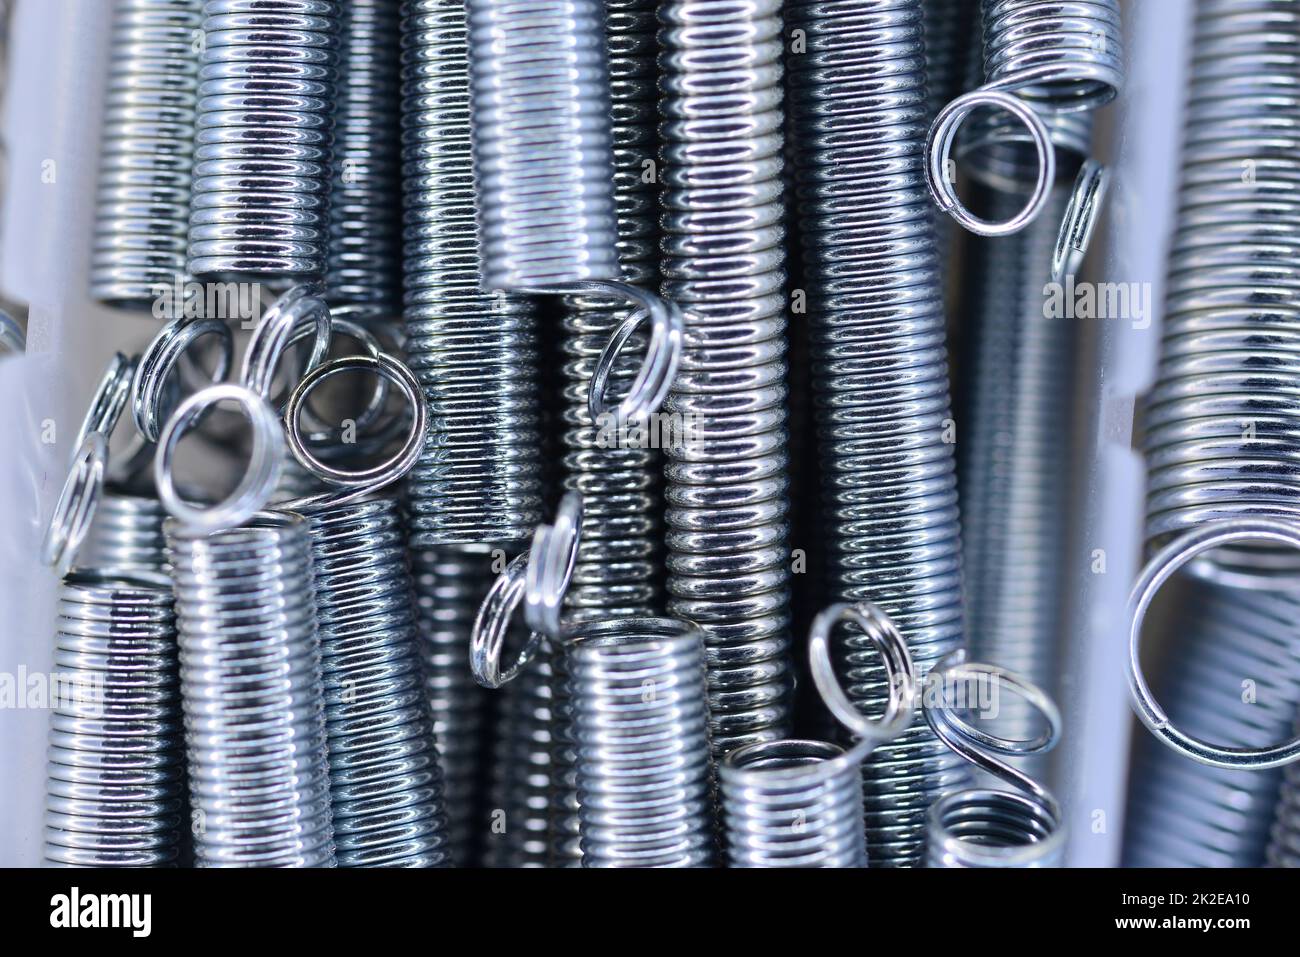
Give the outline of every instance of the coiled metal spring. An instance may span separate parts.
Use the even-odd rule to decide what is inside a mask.
[[[66,577],[61,588],[54,665],[61,679],[52,713],[47,779],[45,858],[50,865],[106,867],[175,865],[179,854],[185,788],[180,691],[178,682],[172,593],[166,580],[81,570]]]
[[[790,691],[785,312],[782,185],[781,26],[779,0],[673,0],[661,5],[662,170],[663,294],[688,310],[686,347],[666,409],[698,424],[699,439],[669,447],[666,479],[669,614],[700,624],[707,636],[711,740],[717,756],[746,743],[783,738],[788,732]]]
[[[190,531],[171,520],[165,525],[174,576],[196,862],[201,866],[332,866],[334,857],[320,659],[310,547],[306,519],[288,514],[259,516],[244,527],[208,533]]]
[[[334,150],[334,175],[330,206],[331,223],[326,283],[330,304],[348,306],[352,314],[368,320],[384,320],[397,316],[400,300],[401,225],[399,201],[393,192],[400,180],[400,109],[399,0],[350,0],[342,6],[342,36]]]
[[[311,533],[330,773],[334,838],[339,866],[441,867],[448,861],[446,823],[442,804],[441,777],[415,641],[411,582],[405,554],[406,536],[399,503],[392,498],[382,497],[364,501],[326,506],[308,513]]]
[[[874,602],[898,624],[920,675],[963,643],[957,495],[952,444],[944,441],[950,410],[939,267],[922,173],[926,108],[920,7],[918,1],[844,2],[790,3],[790,24],[805,30],[807,53],[791,58],[791,96],[800,221],[804,253],[831,593],[839,600]],[[865,767],[868,852],[873,865],[918,865],[922,859],[926,810],[936,796],[967,779],[960,761],[919,724],[875,751]],[[866,712],[887,698],[884,670],[861,633],[851,629],[840,645],[849,695]],[[871,79],[854,79],[869,64]]]
[[[329,230],[329,198],[332,175],[333,116],[340,33],[339,6],[333,0],[203,0],[205,48],[201,64],[189,236],[190,274],[244,277],[282,283],[301,278],[319,278],[325,270]]]
[[[424,455],[408,478],[413,544],[418,548],[455,544],[504,545],[525,541],[541,517],[538,403],[539,356],[533,303],[508,295],[487,296],[478,286],[483,264],[475,217],[478,201],[474,177],[469,118],[470,88],[466,12],[464,0],[407,0],[402,9],[402,157],[405,204],[404,259],[404,314],[408,363],[422,381],[430,409],[431,429]]]
[[[166,540],[162,529],[167,514],[155,498],[110,491],[99,502],[85,543],[79,555],[78,564],[91,569],[111,569],[117,572],[148,572],[156,574],[164,570],[166,563]]]
[[[1267,855],[1268,862],[1272,867],[1300,868],[1300,767],[1292,766],[1287,771],[1276,806],[1276,821],[1273,827]]]
[[[105,106],[91,279],[91,296],[110,305],[146,310],[156,297],[155,285],[171,286],[185,272],[199,64],[196,40],[199,34],[201,0],[118,0],[114,14],[111,65]]]
[[[641,618],[585,623],[566,633],[583,861],[583,867],[707,867],[715,857],[703,635],[696,626],[668,619]]]

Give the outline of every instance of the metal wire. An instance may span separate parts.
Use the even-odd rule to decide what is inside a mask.
[[[1283,739],[1291,733],[1300,703],[1300,664],[1294,655],[1294,637],[1300,598],[1282,592],[1246,591],[1203,582],[1187,588],[1177,599],[1167,630],[1174,643],[1160,676],[1160,699],[1183,728],[1229,746],[1258,747]],[[1244,770],[1215,768],[1192,761],[1145,735],[1137,746],[1130,782],[1121,863],[1137,867],[1262,867],[1283,775],[1282,769]]]
[[[429,403],[431,428],[424,455],[408,478],[413,544],[418,548],[453,544],[506,545],[525,541],[541,517],[538,400],[539,353],[533,305],[510,295],[489,296],[480,291],[481,251],[475,219],[477,201],[470,138],[466,7],[463,0],[407,0],[402,9],[402,157],[405,205],[404,314],[408,363],[421,380]]]
[[[901,628],[922,680],[932,664],[963,644],[957,496],[952,447],[943,437],[951,422],[939,269],[923,171],[926,109],[920,6],[917,0],[862,2],[791,2],[789,23],[806,31],[807,53],[789,59],[797,190],[807,292],[830,593],[837,601],[875,601]],[[896,740],[877,749],[864,767],[868,854],[874,866],[917,865],[922,860],[926,810],[937,795],[966,781],[965,768],[919,721]],[[849,631],[840,644],[849,695],[864,712],[877,709],[888,695],[882,667],[858,631]]]
[[[640,618],[586,623],[567,632],[567,663],[581,833],[583,867],[695,867],[711,865],[716,854],[705,689],[705,654],[701,629],[679,620]]]
[[[94,298],[111,305],[146,310],[157,296],[156,285],[171,287],[185,272],[199,64],[196,42],[201,21],[199,0],[116,0],[103,129],[90,290]]]
[[[1045,868],[1061,866],[1065,844],[1052,838],[1062,833],[1059,810],[1029,796],[1001,790],[968,789],[944,796],[932,807],[930,836],[927,851],[927,866],[933,868]]]
[[[307,522],[299,516],[262,514],[243,527],[205,534],[192,532],[170,520],[165,525],[174,576],[196,862],[200,866],[333,866],[334,855],[319,643]]]
[[[49,865],[103,867],[172,865],[178,860],[185,788],[180,699],[171,590],[164,579],[127,577],[94,571],[78,571],[66,577],[61,588],[54,661],[61,683],[52,711],[46,787],[45,860]]]
[[[786,426],[786,361],[782,183],[781,26],[779,0],[672,0],[660,6],[662,154],[663,295],[688,311],[686,348],[666,409],[697,425],[699,439],[667,449],[668,613],[699,624],[706,633],[711,741],[717,756],[748,742],[779,739],[788,733],[791,691]]]
[[[448,863],[446,822],[442,801],[441,774],[416,646],[411,581],[405,553],[406,535],[400,504],[389,496],[324,507],[307,515],[310,521],[336,853],[339,866],[437,867]]]
[[[202,29],[206,41],[201,63],[189,235],[189,272],[196,276],[231,276],[285,284],[295,280],[319,278],[325,270],[329,229],[329,198],[332,175],[333,114],[340,33],[339,5],[332,0],[204,0]]]
[[[162,527],[167,513],[155,498],[109,490],[99,501],[86,541],[76,559],[79,566],[92,569],[111,569],[116,572],[148,572],[156,574],[166,568],[166,542]]]
[[[1300,868],[1300,765],[1292,765],[1285,773],[1285,779],[1276,805],[1275,820],[1266,859],[1272,867]]]

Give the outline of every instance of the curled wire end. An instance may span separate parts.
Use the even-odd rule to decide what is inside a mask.
[[[1200,763],[1220,768],[1258,770],[1282,766],[1300,759],[1300,735],[1287,742],[1261,748],[1232,748],[1220,746],[1185,733],[1176,726],[1155,699],[1143,673],[1140,658],[1142,628],[1149,607],[1162,586],[1181,568],[1203,553],[1215,548],[1243,541],[1267,542],[1284,545],[1300,550],[1300,526],[1277,518],[1258,517],[1247,519],[1230,519],[1210,521],[1183,534],[1158,551],[1145,566],[1135,584],[1128,603],[1129,637],[1127,676],[1133,708],[1142,723],[1166,746]]]
[[[74,447],[73,462],[79,457],[82,446],[89,434],[97,432],[110,437],[120,419],[131,391],[133,376],[137,368],[138,359],[129,359],[120,352],[116,352],[106,367],[78,431]]]
[[[597,420],[609,411],[606,394],[610,377],[622,351],[631,337],[648,317],[651,325],[647,351],[631,387],[614,411],[619,422],[630,423],[642,422],[661,408],[672,386],[683,353],[685,321],[683,313],[678,305],[642,289],[621,282],[593,280],[566,286],[565,292],[613,293],[628,300],[637,308],[615,331],[599,357],[589,386],[588,405],[592,419]]]
[[[245,353],[240,375],[240,384],[269,401],[275,371],[284,352],[298,330],[305,326],[314,330],[315,338],[305,371],[310,372],[324,361],[330,349],[332,330],[330,309],[325,299],[323,287],[315,283],[297,283],[284,292],[265,312],[254,329]]]
[[[1046,124],[1034,109],[1017,97],[997,90],[979,89],[964,94],[953,100],[939,112],[927,136],[926,151],[926,177],[931,194],[940,207],[968,231],[984,236],[1002,236],[1016,233],[1034,221],[1048,202],[1056,171],[1055,151]],[[982,219],[971,212],[957,196],[951,154],[960,125],[975,110],[983,106],[1008,111],[1025,125],[1036,151],[1038,166],[1038,175],[1029,198],[1019,212],[1009,220],[999,222]]]
[[[54,567],[60,575],[68,574],[90,527],[102,493],[105,470],[107,466],[108,444],[106,435],[99,431],[92,431],[83,437],[72,460],[70,471],[63,486],[42,543],[41,554],[43,563]]]
[[[219,349],[217,363],[212,376],[212,383],[221,382],[226,378],[233,360],[234,340],[229,325],[223,320],[212,318],[177,318],[168,322],[147,346],[136,367],[131,389],[133,418],[139,434],[150,443],[158,442],[163,424],[172,411],[166,405],[173,372],[196,341],[207,336],[216,336]]]
[[[496,579],[478,612],[471,633],[470,666],[476,681],[485,688],[496,689],[514,679],[548,638],[558,639],[562,632],[560,616],[566,592],[576,565],[581,538],[583,508],[581,495],[569,491],[563,498],[554,524],[540,524],[534,534],[529,552],[516,557]],[[502,672],[501,655],[512,617],[522,602],[530,636],[516,659],[506,670]]]
[[[1052,259],[1052,281],[1059,283],[1068,275],[1076,275],[1083,262],[1103,204],[1108,184],[1108,175],[1104,166],[1096,160],[1087,159],[1081,167],[1075,181],[1061,225]]]

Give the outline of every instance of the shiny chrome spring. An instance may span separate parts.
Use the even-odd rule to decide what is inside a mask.
[[[156,298],[155,285],[171,286],[185,271],[199,63],[196,41],[199,35],[201,0],[116,0],[110,72],[104,114],[94,245],[91,268],[91,294],[95,299],[120,307],[147,309]]]
[[[397,317],[400,301],[401,228],[400,200],[394,193],[394,185],[400,181],[400,113],[399,0],[350,0],[342,6],[342,34],[334,151],[334,175],[330,206],[331,225],[326,281],[328,298],[332,304],[352,306],[364,318],[379,320]]]
[[[325,270],[329,230],[329,198],[332,174],[333,116],[340,30],[339,7],[333,0],[205,0],[203,8],[205,45],[201,63],[189,236],[189,272],[196,276],[237,276],[279,283],[321,276]]]
[[[926,87],[932,116],[945,104],[962,92],[972,67],[978,64],[968,63],[980,49],[980,44],[970,42],[974,5],[967,0],[922,0],[922,17],[925,48]]]
[[[837,868],[866,867],[868,858],[863,822],[862,775],[858,762],[844,760],[846,752],[838,746],[821,741],[787,740],[757,743],[731,752],[719,764],[719,781],[727,828],[727,849],[731,867],[814,867]],[[774,777],[769,771],[789,772],[802,768],[800,775]]]
[[[339,866],[437,867],[449,863],[439,763],[417,650],[411,580],[406,557],[406,533],[400,505],[394,498],[384,497],[326,507],[309,513],[311,532],[336,854]]]
[[[165,526],[174,573],[195,853],[198,866],[331,866],[335,862],[331,821],[330,788],[310,544],[306,519],[285,514],[260,516],[245,526],[204,535],[191,533],[170,520]]]
[[[162,528],[167,513],[155,498],[110,491],[100,499],[87,538],[77,559],[80,566],[93,569],[110,569],[116,572],[148,572],[156,574],[164,570],[167,562],[165,536]]]
[[[551,672],[552,722],[551,728],[552,784],[549,830],[552,867],[582,867],[583,861],[577,778],[577,752],[573,720],[572,691],[569,675],[570,655],[552,649],[548,658],[533,667],[548,667]]]
[[[702,631],[693,625],[668,619],[610,619],[574,627],[568,634],[567,662],[575,747],[583,867],[692,867],[712,864],[716,852],[705,690],[705,654]]]
[[[464,0],[407,0],[402,9],[402,155],[405,213],[404,250],[406,360],[425,388],[432,423],[424,455],[408,477],[413,543],[418,548],[453,544],[504,545],[526,541],[541,517],[541,485],[538,382],[540,360],[533,304],[506,294],[490,296],[480,291],[481,253],[475,217],[477,200],[470,139],[467,17]]]
[[[80,570],[66,577],[61,588],[54,665],[61,682],[52,712],[46,795],[45,861],[50,865],[103,867],[175,865],[179,854],[185,790],[180,690],[178,682],[172,592],[165,580]]]
[[[1285,779],[1276,804],[1275,821],[1267,854],[1268,863],[1273,867],[1300,868],[1300,766],[1292,765],[1285,773]]]
[[[662,156],[663,295],[687,311],[686,346],[666,409],[698,424],[699,438],[669,447],[666,479],[669,613],[699,624],[706,633],[711,741],[718,756],[740,745],[787,736],[791,690],[786,422],[786,307],[783,238],[781,0],[672,0],[660,5]]]
[[[467,0],[475,164],[483,255],[482,289],[489,290],[545,290],[584,280],[617,278],[620,272],[616,251],[617,227],[611,186],[614,176],[610,130],[610,92],[606,58],[605,11],[602,0]]]
[[[1158,674],[1159,699],[1184,731],[1233,747],[1260,747],[1289,737],[1300,705],[1300,663],[1295,656],[1295,622],[1300,619],[1300,598],[1282,592],[1248,591],[1202,582],[1191,584],[1177,601],[1167,631],[1173,643],[1164,668]],[[1214,768],[1190,760],[1147,735],[1141,736],[1130,775],[1122,861],[1126,867],[1255,867],[1263,865],[1283,770],[1248,770]]]
[[[790,59],[797,190],[808,297],[812,360],[824,497],[825,532],[832,597],[840,601],[873,601],[900,627],[922,680],[932,664],[963,644],[957,496],[952,445],[943,439],[950,412],[939,268],[923,170],[926,112],[920,6],[917,0],[863,2],[789,3],[789,24],[806,31],[807,53]],[[926,812],[936,795],[961,785],[968,776],[960,761],[919,721],[897,739],[878,748],[864,767],[868,853],[874,866],[918,865],[922,861]],[[883,668],[859,631],[849,631],[840,644],[849,695],[867,713],[879,707],[888,694]]]
[[[1029,795],[1000,790],[968,789],[945,795],[932,806],[926,864],[932,868],[1047,868],[1061,866],[1064,854],[1060,810]]]
[[[488,692],[478,685],[467,666],[471,629],[480,604],[491,583],[490,557],[485,554],[467,554],[456,549],[413,550],[411,557],[417,602],[417,642],[424,669],[426,693],[443,771],[443,786],[452,861],[459,866],[471,865],[484,824],[479,818],[482,802],[481,785]]]
[[[1144,449],[1148,464],[1147,539],[1151,549],[1211,519],[1256,516],[1300,520],[1300,411],[1295,402],[1295,373],[1300,366],[1300,275],[1289,260],[1300,224],[1300,197],[1292,187],[1300,175],[1300,89],[1294,81],[1294,53],[1300,41],[1300,10],[1268,2],[1200,0],[1194,26],[1189,97],[1185,113],[1179,210],[1169,260],[1160,363],[1144,412]],[[1220,549],[1189,567],[1196,573],[1254,578],[1266,585],[1274,576],[1292,577],[1300,565],[1293,551],[1247,545]]]

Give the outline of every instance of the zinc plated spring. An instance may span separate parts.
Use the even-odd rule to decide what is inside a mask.
[[[873,748],[901,732],[915,718],[916,688],[914,668],[903,638],[891,621],[873,605],[835,604],[814,619],[810,644],[811,671],[815,684],[832,715],[857,739],[850,751],[823,741],[789,740],[756,743],[730,752],[719,764],[720,793],[726,829],[728,855],[731,867],[809,867],[842,868],[867,866],[861,764]],[[838,684],[829,648],[832,627],[843,618],[854,621],[880,653],[889,677],[889,702],[880,720],[865,720]]]
[[[156,297],[155,285],[171,286],[185,271],[198,80],[201,0],[117,0],[114,12],[107,99],[104,114],[91,281],[91,296],[110,305],[147,310]]]
[[[1276,804],[1275,819],[1267,854],[1267,862],[1272,867],[1300,868],[1300,766],[1293,766],[1285,771],[1285,779]]]
[[[161,573],[166,567],[166,542],[162,527],[167,514],[155,497],[129,494],[110,488],[100,501],[77,563],[82,567],[128,573],[137,572]]]
[[[1295,622],[1300,619],[1300,597],[1280,591],[1243,590],[1207,582],[1190,582],[1173,607],[1168,629],[1173,645],[1159,674],[1160,699],[1185,730],[1234,747],[1258,747],[1288,737],[1300,706],[1300,663],[1295,654]],[[1246,770],[1210,767],[1190,760],[1146,736],[1136,746],[1125,817],[1122,864],[1137,867],[1262,867],[1283,775],[1282,769]]]
[[[700,624],[707,637],[711,742],[717,756],[743,744],[785,737],[789,731],[791,689],[787,475],[785,291],[782,159],[781,6],[779,0],[674,0],[660,5],[661,128],[663,295],[687,310],[687,343],[666,410],[698,424],[699,438],[667,449],[666,479],[669,614]]]
[[[189,272],[196,277],[213,276],[247,278],[282,285],[298,279],[320,278],[325,269],[330,226],[329,203],[333,171],[332,146],[340,26],[339,5],[333,0],[204,0],[202,25],[205,41],[199,76],[197,131],[189,228]]]
[[[174,865],[179,855],[185,791],[184,755],[172,595],[169,583],[160,577],[127,577],[114,572],[83,570],[70,573],[61,585],[54,668],[62,678],[58,701],[53,702],[46,791],[45,860],[50,865],[105,867]]]
[[[489,295],[479,290],[482,256],[475,217],[478,197],[472,161],[467,13],[464,0],[407,0],[402,7],[402,168],[405,211],[404,250],[404,313],[407,362],[422,380],[430,410],[431,430],[424,456],[408,478],[413,546],[419,549],[452,545],[505,546],[526,540],[541,517],[541,478],[538,403],[539,356],[534,304],[509,294]]]
[[[832,594],[841,601],[874,601],[905,635],[919,676],[963,643],[957,495],[952,444],[943,440],[950,409],[939,266],[923,174],[926,106],[920,8],[918,0],[845,1],[828,3],[791,2],[788,23],[805,31],[807,52],[789,59],[796,170],[824,497],[825,529]],[[961,785],[967,775],[962,763],[919,722],[897,739],[876,749],[864,767],[869,858],[875,866],[917,865],[922,860],[926,809],[938,794]],[[884,670],[861,633],[850,630],[840,647],[850,697],[864,710],[878,707],[887,695]]]
[[[927,723],[942,742],[975,767],[1009,785],[1013,790],[974,788],[951,791],[932,804],[928,816],[926,862],[930,868],[1044,868],[1062,865],[1066,832],[1060,806],[1052,794],[1029,777],[994,757],[1021,757],[1047,752],[1057,743],[1061,730],[1060,715],[1053,701],[1035,685],[1000,667],[969,662],[964,652],[956,652],[930,670],[923,696],[923,710]],[[992,681],[999,700],[1010,689],[1041,715],[1042,731],[1035,736],[1017,738],[996,736],[975,727],[954,711],[961,706],[956,682]]]
[[[333,866],[334,857],[320,655],[307,520],[290,514],[261,514],[242,527],[208,533],[190,530],[170,519],[165,525],[174,573],[195,853],[198,866]]]

